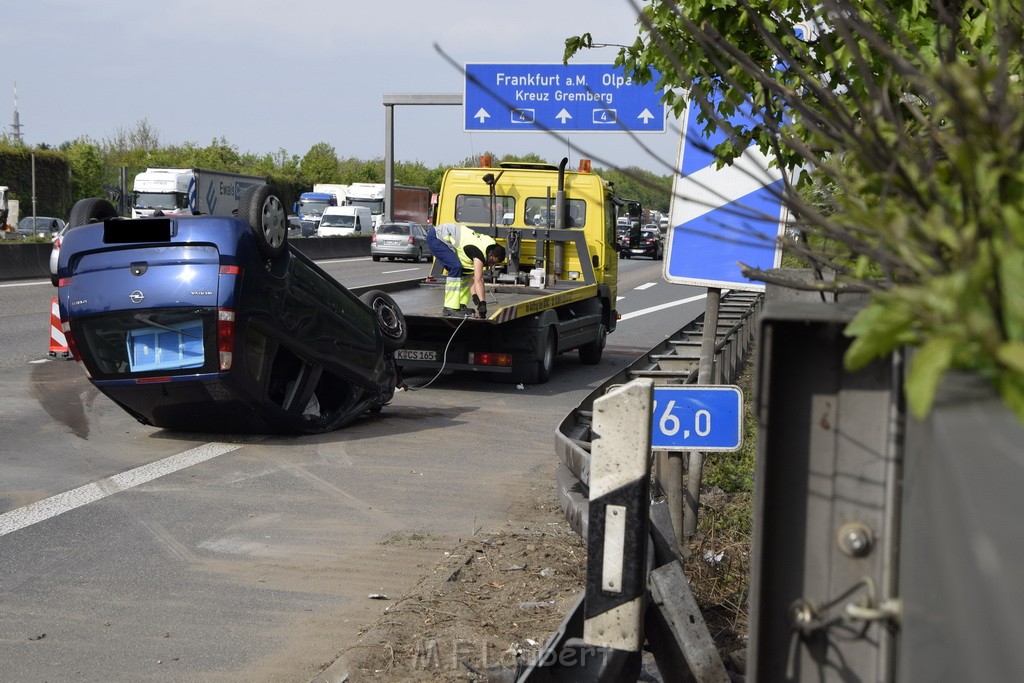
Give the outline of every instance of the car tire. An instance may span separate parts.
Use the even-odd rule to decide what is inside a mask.
[[[373,262],[379,262],[381,259],[381,257],[377,255],[374,255],[371,257]]]
[[[414,263],[420,263],[422,259],[423,255],[422,254],[422,250],[418,250],[416,255],[413,260]]]
[[[287,231],[287,213],[282,202],[272,187],[262,184],[249,186],[243,190],[239,200],[239,217],[248,223],[252,231],[258,250],[263,258],[270,260],[282,254],[286,250]]]
[[[394,300],[387,294],[380,290],[371,290],[360,295],[359,299],[373,310],[375,320],[382,334],[382,342],[385,350],[392,353],[405,345],[408,335],[408,329],[404,315]]]
[[[388,256],[387,258],[389,262],[393,262],[395,259],[396,258],[392,256]]]
[[[91,223],[100,222],[109,218],[118,218],[117,209],[106,199],[92,197],[79,200],[73,206],[70,213],[68,222],[69,226],[68,230]]]

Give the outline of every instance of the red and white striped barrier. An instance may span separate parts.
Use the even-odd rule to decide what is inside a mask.
[[[54,357],[60,355],[67,359],[71,356],[62,327],[59,310],[58,298],[54,297],[51,302],[50,317],[50,327],[49,356]]]

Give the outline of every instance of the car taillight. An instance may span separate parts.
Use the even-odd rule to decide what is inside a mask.
[[[235,327],[235,310],[224,308],[218,308],[217,334],[219,358],[219,366],[221,371],[229,371],[232,365]]]
[[[241,267],[236,265],[221,265],[219,269],[219,274],[224,275],[241,275],[242,271]]]
[[[508,367],[512,366],[512,354],[480,352],[470,352],[468,355],[468,360],[470,364],[489,366]]]
[[[372,234],[371,237],[371,244],[375,244],[376,242],[376,234]]]
[[[407,243],[411,245],[414,244],[414,240],[413,236],[410,235],[407,240]]]

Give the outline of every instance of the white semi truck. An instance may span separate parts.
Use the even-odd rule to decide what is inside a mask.
[[[377,183],[351,183],[349,187],[345,205],[352,206],[360,206],[368,208],[372,214],[374,231],[379,226],[383,219],[386,185]]]
[[[388,213],[386,209],[386,185],[377,183],[353,183],[348,188],[348,194],[344,204],[350,206],[362,206],[370,209],[373,219],[373,229],[377,229],[383,221],[386,214],[390,213],[393,220],[404,220],[427,224],[430,220],[432,194],[430,188],[400,185],[393,185],[393,205]]]
[[[151,216],[156,210],[166,214],[181,214],[232,215],[238,208],[238,202],[243,190],[252,185],[267,184],[267,178],[205,169],[149,168],[135,176],[132,194],[132,218]]]

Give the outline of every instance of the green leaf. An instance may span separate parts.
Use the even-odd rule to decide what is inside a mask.
[[[1024,342],[1018,342],[1014,341],[1001,344],[996,351],[996,357],[1001,363],[1014,371],[1024,375]]]
[[[998,391],[1003,403],[1015,414],[1022,425],[1024,425],[1024,374],[1006,372],[1001,373],[997,381]]]
[[[998,264],[998,274],[1002,300],[1001,304],[1005,331],[1007,338],[1018,341],[1024,341],[1024,296],[1021,291],[1024,281],[1024,252],[1020,246],[1017,249],[1001,255]]]
[[[844,357],[844,366],[850,370],[856,370],[866,365],[875,358],[883,356],[904,345],[914,344],[919,340],[914,332],[915,312],[897,300],[879,295],[874,301],[859,312],[844,330],[844,336],[855,338]]]
[[[929,412],[934,401],[938,386],[943,374],[949,369],[956,349],[957,340],[947,337],[939,337],[928,340],[913,354],[908,369],[905,388],[908,408],[917,418],[922,418]]]

